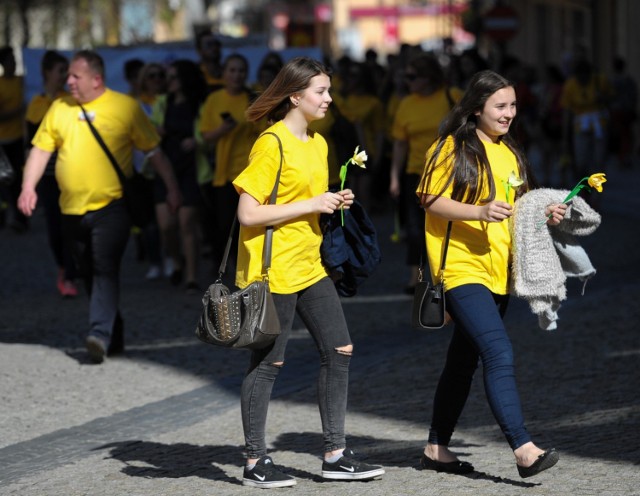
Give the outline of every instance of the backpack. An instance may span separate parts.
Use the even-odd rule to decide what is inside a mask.
[[[324,264],[334,282],[339,295],[349,297],[355,295],[358,287],[370,276],[381,261],[381,253],[379,248],[375,226],[360,203],[356,201],[350,207],[344,211],[344,226],[341,225],[341,217],[336,213],[330,215],[322,214],[320,222],[323,233],[323,239],[320,249],[321,256]]]

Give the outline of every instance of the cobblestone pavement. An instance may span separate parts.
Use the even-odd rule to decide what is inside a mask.
[[[418,470],[418,460],[426,437],[432,397],[451,331],[420,332],[409,329],[410,298],[401,293],[407,276],[403,246],[391,243],[392,215],[376,215],[384,262],[357,297],[343,300],[355,344],[347,421],[348,444],[371,462],[383,464],[387,473],[379,480],[368,482],[321,482],[320,477],[322,443],[315,391],[318,358],[305,330],[297,331],[288,348],[287,364],[278,380],[269,414],[268,435],[273,460],[299,479],[297,487],[281,490],[296,494],[348,495],[640,495],[640,380],[639,239],[640,201],[634,190],[640,175],[636,169],[629,171],[610,170],[602,197],[603,224],[582,242],[598,272],[581,297],[579,283],[569,282],[569,297],[561,309],[559,330],[549,333],[539,330],[525,303],[514,299],[507,316],[517,362],[517,376],[527,423],[535,441],[543,447],[555,446],[562,456],[557,467],[532,479],[519,479],[511,453],[486,405],[480,369],[454,439],[453,449],[475,465],[477,471],[465,477]],[[62,301],[55,291],[55,271],[47,245],[42,214],[36,214],[29,234],[17,235],[7,229],[0,231],[0,245],[3,256],[0,293],[0,495],[59,496],[92,495],[236,495],[258,490],[241,487],[243,441],[239,409],[239,385],[248,357],[246,352],[217,349],[198,342],[193,334],[201,296],[188,296],[165,281],[144,281],[145,266],[135,260],[134,243],[130,243],[123,266],[122,296],[127,338],[127,353],[97,366],[88,363],[82,346],[87,317],[86,297]],[[204,266],[200,280],[203,286],[210,281]]]

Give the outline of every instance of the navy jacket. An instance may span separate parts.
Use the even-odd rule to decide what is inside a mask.
[[[381,255],[378,243],[375,227],[360,203],[355,200],[350,209],[344,210],[344,226],[341,225],[341,218],[339,210],[331,215],[322,214],[320,223],[323,231],[323,239],[320,250],[323,262],[335,283],[338,293],[342,296],[352,296],[356,294],[357,288],[374,270],[381,261]]]

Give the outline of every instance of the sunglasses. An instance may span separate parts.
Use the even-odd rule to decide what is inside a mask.
[[[416,80],[419,76],[417,74],[413,73],[407,73],[404,75],[404,79],[408,81],[412,81]]]
[[[149,79],[161,79],[165,77],[166,76],[162,73],[156,72],[150,72],[152,73],[148,73],[146,77]]]

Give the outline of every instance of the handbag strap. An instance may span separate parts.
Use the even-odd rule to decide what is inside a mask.
[[[446,265],[446,261],[449,244],[450,237],[452,228],[452,221],[449,221],[447,227],[447,231],[446,233],[444,246],[442,259],[440,269],[441,274],[443,273]]]
[[[274,226],[266,226],[265,239],[263,249],[263,265],[262,272],[263,278],[268,279],[268,271],[271,265],[272,245],[272,241]],[[280,158],[279,168],[277,174],[275,182],[270,195],[269,204],[275,204],[277,199],[277,193],[281,175],[283,163],[283,149],[281,140],[274,132],[264,132],[262,135],[270,134],[274,136],[278,143]],[[218,273],[218,280],[221,280],[225,272],[229,254],[233,239],[233,235],[238,221],[237,214],[234,218]]]
[[[104,152],[107,156],[115,171],[121,183],[124,184],[126,180],[124,174],[119,166],[117,161],[105,143],[103,139],[98,131],[92,123],[90,118],[84,107],[80,104],[79,104],[85,119],[88,124],[91,131],[96,140],[101,147]]]
[[[446,261],[449,244],[452,227],[452,221],[449,221],[447,225],[447,229],[445,237],[443,252],[442,258],[440,266],[440,279],[442,282],[443,278],[444,270],[446,266]],[[423,281],[424,271],[422,260],[422,253],[420,257],[419,273],[418,278],[420,282]]]

